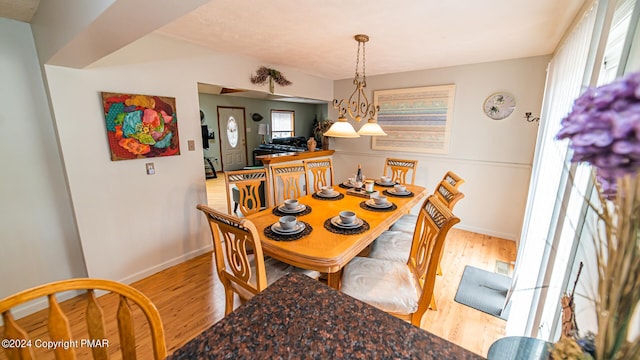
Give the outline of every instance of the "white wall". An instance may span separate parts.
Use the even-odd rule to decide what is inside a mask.
[[[374,90],[380,90],[450,84],[456,84],[455,100],[449,155],[429,155],[418,153],[377,151],[371,149],[370,140],[367,136],[356,139],[333,139],[331,147],[336,149],[336,179],[343,179],[354,172],[358,163],[362,163],[365,174],[372,177],[382,174],[384,157],[419,159],[419,172],[415,182],[432,191],[447,170],[453,170],[467,181],[461,188],[466,197],[456,205],[456,213],[461,219],[460,228],[513,240],[518,238],[522,223],[538,125],[524,121],[524,112],[532,112],[534,116],[539,116],[549,56],[520,59],[367,77],[367,88],[372,99]],[[482,104],[487,97],[498,91],[508,91],[516,97],[516,110],[506,119],[498,121],[486,117],[482,111]],[[334,93],[337,98],[348,97],[353,90],[352,79],[346,79],[335,82]],[[330,117],[336,119],[336,111],[331,108]],[[354,125],[357,130],[362,125]]]
[[[80,236],[89,276],[109,278],[127,282],[133,281],[210,249],[210,233],[202,215],[195,208],[196,204],[206,202],[206,195],[199,113],[198,82],[224,84],[250,89],[249,74],[261,65],[246,58],[223,56],[210,56],[127,65],[109,65],[109,61],[103,61],[102,66],[84,70],[76,70],[49,65],[45,67],[51,93],[51,100],[58,130]],[[146,94],[175,97],[177,112],[181,154],[177,156],[111,162],[100,95],[100,91]],[[330,98],[331,81],[308,77],[285,69],[287,75],[294,83],[296,94],[309,97],[317,97],[319,89],[329,89],[319,97]],[[145,167],[146,162],[155,162],[156,175],[146,175]],[[187,140],[195,140],[195,151],[187,151]],[[145,41],[132,45],[136,47],[145,46]],[[126,53],[120,52],[118,58],[126,58]],[[298,82],[301,77],[308,80]]]
[[[26,23],[0,18],[0,77],[2,84],[0,91],[0,160],[2,167],[0,174],[0,236],[0,273],[4,275],[0,283],[0,298],[30,287],[57,280],[86,276],[85,267],[57,143],[30,27]]]

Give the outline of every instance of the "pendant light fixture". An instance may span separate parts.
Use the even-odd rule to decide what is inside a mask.
[[[338,119],[323,136],[335,137],[354,138],[361,135],[376,136],[383,136],[387,135],[377,123],[375,118],[379,108],[369,101],[365,93],[366,83],[365,58],[365,43],[369,41],[369,36],[362,34],[354,35],[354,38],[358,43],[355,76],[353,82],[355,89],[347,101],[346,99],[333,99],[333,107],[338,110]],[[354,120],[359,123],[363,117],[369,117],[367,123],[362,126],[360,130],[356,133],[353,127],[348,121],[346,116],[347,114]],[[360,50],[362,47],[362,74],[360,74]]]

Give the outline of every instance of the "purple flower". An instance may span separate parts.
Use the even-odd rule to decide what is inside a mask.
[[[573,152],[572,162],[587,162],[596,168],[596,173],[603,191],[607,194],[615,194],[615,186],[617,179],[627,174],[636,173],[640,168],[640,72],[628,75],[609,84],[596,88],[587,89],[584,93],[575,100],[572,111],[560,122],[562,126],[557,135],[556,139],[570,139],[569,145]]]

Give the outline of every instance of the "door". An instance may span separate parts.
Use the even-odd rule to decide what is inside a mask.
[[[223,171],[237,170],[247,166],[247,157],[245,123],[245,107],[227,107],[217,106],[220,139],[222,166]]]

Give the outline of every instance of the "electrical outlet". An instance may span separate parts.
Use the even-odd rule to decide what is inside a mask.
[[[193,140],[188,140],[188,151],[195,151],[195,141]]]
[[[145,165],[146,169],[146,173],[149,175],[151,175],[155,174],[155,170],[154,163],[146,163]]]

